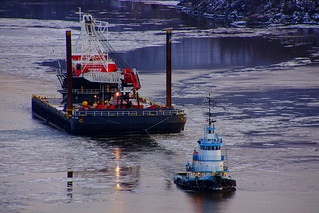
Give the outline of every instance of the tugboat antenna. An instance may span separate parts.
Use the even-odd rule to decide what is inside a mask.
[[[211,116],[211,101],[215,101],[214,100],[213,98],[212,100],[209,93],[208,99],[209,109],[209,116],[208,123],[209,121],[209,126],[210,128],[213,123],[213,127],[215,130],[215,124],[216,120],[213,120]],[[214,130],[213,131],[214,133]]]
[[[167,108],[171,108],[172,106],[172,88],[171,90],[172,84],[172,64],[171,51],[171,47],[172,35],[171,30],[167,30],[166,33],[166,106]]]
[[[82,14],[81,7],[79,7],[79,13],[78,11],[79,15],[79,22],[83,21],[82,20]]]
[[[211,127],[211,122],[212,124],[211,119],[211,102],[210,93],[208,98],[209,108],[209,127]]]

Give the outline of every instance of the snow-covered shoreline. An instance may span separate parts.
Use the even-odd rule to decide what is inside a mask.
[[[242,26],[267,26],[273,24],[319,24],[319,13],[318,2],[301,0],[301,1],[287,3],[283,1],[273,1],[269,0],[265,1],[250,1],[237,0],[233,1],[223,0],[182,0],[177,6],[177,8],[184,12],[195,16],[199,16],[211,19],[224,19],[231,23],[240,23],[239,27]]]

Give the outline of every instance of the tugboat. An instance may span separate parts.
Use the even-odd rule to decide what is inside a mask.
[[[62,98],[54,98],[42,97],[38,95],[33,95],[32,100],[32,113],[33,117],[40,119],[57,128],[75,135],[95,135],[161,133],[178,133],[182,131],[186,122],[186,115],[183,110],[174,108],[171,103],[171,88],[167,94],[166,106],[164,106],[142,97],[139,95],[138,91],[141,87],[137,70],[128,67],[122,59],[116,53],[110,45],[107,38],[102,34],[108,31],[108,23],[95,20],[90,14],[80,14],[81,32],[73,48],[71,44],[71,31],[66,31],[66,50],[67,72],[60,70],[56,73],[62,88],[57,91],[62,94]],[[171,67],[170,60],[167,64],[167,83],[167,88],[170,88],[171,78]],[[168,54],[170,54],[171,45],[171,32],[167,31],[166,37]],[[170,55],[166,57],[170,59]]]
[[[214,124],[216,121],[211,119],[210,106],[211,99],[209,97],[209,114],[208,125],[209,126],[205,125],[204,130],[204,138],[198,140],[198,151],[194,150],[193,157],[193,161],[191,165],[188,161],[186,167],[186,172],[179,172],[174,178],[174,183],[180,188],[185,190],[200,191],[211,192],[232,191],[236,191],[236,181],[228,175],[228,168],[225,164],[225,156],[221,154],[222,140],[216,132],[215,133],[216,129]]]

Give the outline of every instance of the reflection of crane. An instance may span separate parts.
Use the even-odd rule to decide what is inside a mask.
[[[109,183],[112,185],[111,189],[115,189],[118,191],[130,191],[135,189],[138,184],[139,178],[139,166],[123,166],[121,162],[122,158],[122,152],[121,148],[117,147],[113,149],[114,160],[115,166],[111,168],[93,169],[89,168],[85,168],[80,171],[74,171],[70,169],[67,172],[67,186],[66,184],[68,202],[71,202],[73,200],[76,190],[74,190],[74,186],[80,187],[80,184],[74,184],[79,178],[81,179],[85,178],[91,180],[90,184],[94,184],[94,179],[98,178],[96,184],[101,184],[105,185],[105,183]],[[108,180],[100,181],[101,176],[102,177]],[[104,186],[100,190],[105,190]]]
[[[120,162],[121,160],[121,148],[116,147],[118,148],[114,148],[113,155],[114,153],[115,161],[114,175],[115,177],[115,186],[116,190],[121,191],[129,191],[134,190],[138,183],[139,177],[139,167],[131,167],[129,166],[123,167]]]
[[[73,171],[68,171],[67,174],[68,181],[67,182],[67,195],[69,202],[73,199]]]

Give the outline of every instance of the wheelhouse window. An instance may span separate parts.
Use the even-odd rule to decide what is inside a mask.
[[[200,149],[203,150],[221,150],[221,147],[219,146],[200,146]]]

